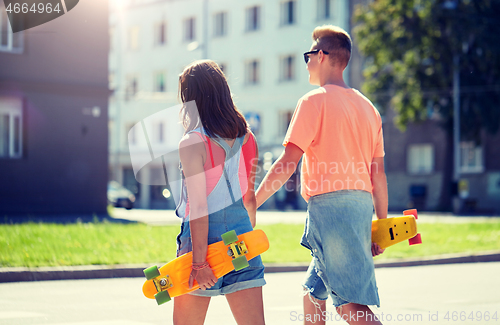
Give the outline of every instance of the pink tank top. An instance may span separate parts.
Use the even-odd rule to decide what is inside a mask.
[[[207,158],[204,164],[204,167],[206,179],[206,195],[208,196],[216,186],[223,173],[223,167],[225,159],[225,150],[219,146],[207,137],[203,137],[199,132],[192,132],[199,136],[204,142]],[[255,158],[256,152],[256,143],[254,138],[251,134],[248,140],[242,147],[240,160],[239,173],[238,171],[241,188],[244,198],[247,192],[251,169],[252,167],[252,159]],[[186,216],[189,216],[189,199],[186,206]]]

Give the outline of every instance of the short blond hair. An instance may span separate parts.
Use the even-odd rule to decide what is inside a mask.
[[[328,57],[332,65],[336,66],[337,65],[345,69],[350,59],[352,42],[348,33],[343,29],[337,26],[331,25],[323,25],[315,28],[312,34],[313,44],[314,48],[323,50],[329,52]]]

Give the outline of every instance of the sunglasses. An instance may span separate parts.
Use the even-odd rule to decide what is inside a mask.
[[[328,56],[329,52],[319,49],[315,49],[317,50],[308,51],[310,52],[306,52],[302,55],[304,55],[304,58],[306,65],[309,61],[309,55],[311,54],[315,54],[319,52],[320,51],[321,51]]]

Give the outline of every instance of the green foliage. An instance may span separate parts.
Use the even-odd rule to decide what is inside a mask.
[[[481,127],[493,134],[497,132],[500,122],[500,45],[497,38],[500,33],[500,0],[379,0],[371,2],[369,6],[357,6],[354,16],[357,25],[354,30],[355,39],[361,52],[366,58],[364,73],[366,81],[362,89],[385,111],[391,104],[397,114],[395,122],[403,130],[408,123],[421,121],[428,118],[430,109],[438,113],[444,126],[451,130],[453,114],[453,99],[452,95],[454,56],[459,56],[462,127],[462,137],[478,141]]]

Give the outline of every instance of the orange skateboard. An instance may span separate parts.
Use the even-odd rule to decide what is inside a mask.
[[[418,219],[417,209],[412,209],[403,211],[404,216],[402,217],[389,218],[385,219],[380,219],[372,221],[372,242],[376,242],[383,249],[408,239],[410,245],[421,244],[422,242],[421,235],[417,233],[416,219]]]
[[[269,247],[268,239],[266,235],[262,230],[258,229],[237,236],[235,231],[233,230],[222,235],[222,241],[217,242],[208,246],[207,257],[207,261],[210,265],[215,276],[219,278],[233,270],[240,270],[248,266],[248,261],[266,251]],[[192,267],[192,252],[189,252],[171,261],[160,268],[153,266],[144,270],[144,273],[147,279],[143,286],[143,292],[146,297],[151,299],[155,299],[159,305],[168,302],[171,298],[185,294],[193,291],[199,289],[198,283],[194,281],[193,287],[189,289],[189,279]]]

